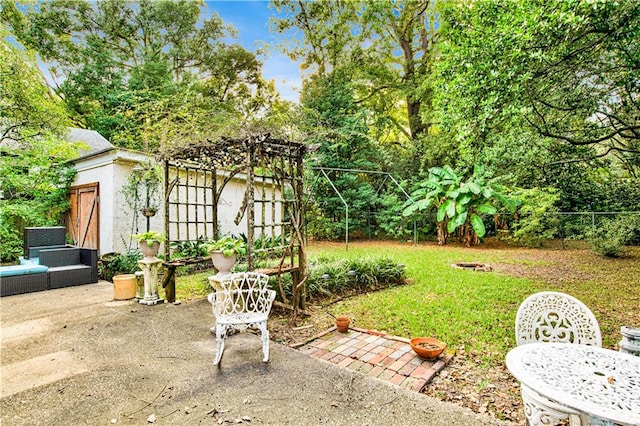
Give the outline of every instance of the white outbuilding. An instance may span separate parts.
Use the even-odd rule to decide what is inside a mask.
[[[96,131],[76,128],[71,128],[68,135],[69,141],[85,143],[86,147],[80,151],[80,156],[73,161],[77,174],[72,184],[70,195],[71,206],[66,223],[68,234],[78,246],[97,248],[99,255],[114,252],[123,253],[137,247],[137,242],[131,235],[147,230],[147,218],[139,212],[140,205],[132,205],[125,195],[125,188],[130,181],[132,174],[151,165],[162,169],[164,165],[151,155],[137,151],[117,148]],[[221,235],[228,234],[239,235],[246,232],[246,219],[236,224],[234,219],[243,201],[246,183],[240,175],[226,186],[218,205],[219,230]],[[157,213],[149,219],[150,230],[165,233],[164,198],[162,181],[159,188]],[[213,237],[207,229],[198,229],[191,232],[192,237]],[[192,198],[197,200],[197,195]]]

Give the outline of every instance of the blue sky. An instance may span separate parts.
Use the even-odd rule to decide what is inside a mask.
[[[263,75],[266,80],[274,80],[277,89],[283,99],[297,102],[299,95],[298,91],[301,85],[299,66],[277,50],[276,45],[282,35],[269,32],[269,18],[275,16],[275,12],[268,7],[268,1],[250,0],[206,0],[208,10],[217,12],[225,23],[233,25],[238,33],[237,41],[252,53],[265,46],[265,42],[269,47],[267,55],[258,57],[263,64]]]

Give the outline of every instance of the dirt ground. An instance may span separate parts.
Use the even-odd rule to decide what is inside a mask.
[[[213,366],[214,342],[210,329],[214,322],[209,303],[202,299],[189,303],[146,306],[130,301],[112,301],[113,287],[110,282],[0,298],[2,334],[0,405],[0,424],[5,425],[125,425],[257,424],[280,425],[494,425],[507,424],[464,408],[363,376],[301,353],[282,344],[271,342],[270,363],[262,364],[260,338],[246,331],[228,338],[220,370]]]

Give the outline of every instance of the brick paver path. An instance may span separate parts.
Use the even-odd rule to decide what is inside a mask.
[[[408,339],[390,335],[376,331],[352,328],[346,333],[340,333],[334,327],[296,348],[302,352],[351,370],[357,371],[365,375],[387,381],[405,388],[420,391],[430,382],[433,377],[451,361],[453,354],[445,352],[435,360],[429,361],[419,358],[412,350]]]

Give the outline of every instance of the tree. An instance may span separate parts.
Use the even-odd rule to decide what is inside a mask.
[[[213,126],[231,116],[243,118],[236,106],[246,104],[245,100],[269,87],[260,76],[261,64],[254,55],[238,45],[225,43],[225,37],[234,35],[234,31],[215,13],[205,20],[200,17],[203,1],[190,0],[125,2],[120,0],[81,1],[52,0],[28,6],[4,0],[2,17],[10,26],[16,37],[28,47],[35,49],[49,65],[54,79],[63,79],[56,89],[63,97],[77,120],[98,131],[117,145],[150,151],[157,149],[160,135],[150,132],[158,122],[171,122],[174,104],[181,108],[193,102],[194,109],[202,108],[211,116],[222,115],[224,119],[212,120]],[[175,116],[179,122],[183,109]]]
[[[0,26],[0,34],[2,38],[0,45],[0,146],[5,147],[10,143],[21,142],[27,144],[31,142],[38,136],[49,132],[60,133],[68,122],[63,106],[58,98],[50,92],[44,78],[36,64],[36,59],[33,52],[22,50],[8,40],[10,33]]]
[[[495,137],[510,126],[535,133],[539,139],[585,148],[557,160],[561,162],[581,162],[606,157],[625,168],[628,173],[637,176],[640,164],[640,137],[638,75],[640,68],[640,46],[637,41],[640,30],[640,2],[629,0],[616,2],[577,0],[510,2],[489,0],[467,3],[449,1],[443,9],[443,30],[435,101],[441,122],[458,143],[478,153],[495,141]]]
[[[348,69],[351,77],[355,101],[371,111],[372,117],[369,121],[372,134],[381,145],[394,153],[388,156],[398,163],[398,153],[408,157],[411,168],[398,168],[408,175],[414,173],[419,165],[419,142],[430,130],[431,96],[430,88],[422,82],[430,72],[437,40],[437,16],[434,2],[427,0],[407,0],[392,2],[343,1],[339,2],[292,2],[285,0],[271,0],[277,12],[284,14],[275,20],[274,27],[278,32],[299,31],[299,36],[293,38],[286,51],[294,60],[301,60],[302,67],[312,70],[313,75],[323,77],[337,68]]]
[[[1,28],[0,55],[0,172],[0,239],[2,243],[0,250],[0,261],[15,261],[22,251],[22,236],[24,227],[59,224],[68,206],[68,188],[75,174],[67,162],[77,154],[76,147],[64,140],[63,135],[69,122],[59,99],[51,94],[42,75],[38,69],[33,52],[22,49],[7,40],[7,33]]]
[[[301,101],[306,113],[306,118],[303,129],[309,129],[307,142],[318,147],[308,163],[312,167],[321,167],[331,169],[375,170],[379,167],[376,162],[380,155],[369,138],[366,122],[366,110],[355,102],[349,76],[343,68],[337,68],[324,77],[315,77],[312,84],[307,84],[302,92]],[[324,217],[332,219],[333,226],[326,236],[338,237],[344,228],[343,215],[345,208],[343,200],[348,203],[350,228],[362,230],[370,208],[377,202],[376,192],[371,182],[371,176],[365,174],[336,172],[329,170],[327,175],[320,171],[313,171],[316,176],[314,187],[315,203]],[[331,177],[332,183],[327,181],[327,176]]]

